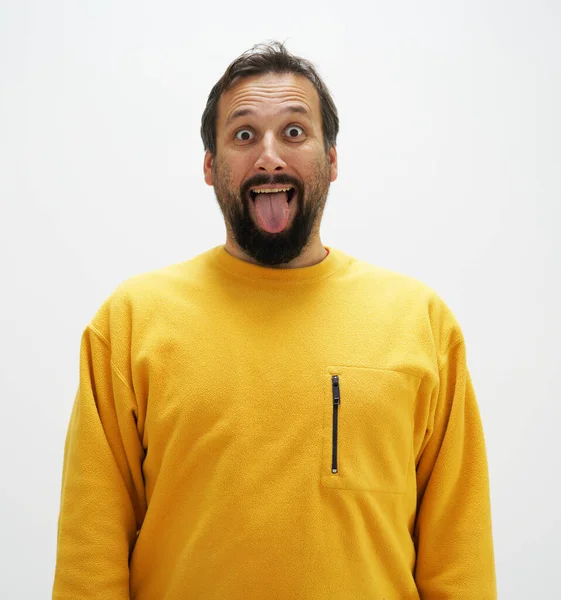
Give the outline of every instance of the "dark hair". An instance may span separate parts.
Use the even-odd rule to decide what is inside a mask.
[[[328,89],[319,76],[311,62],[290,53],[281,42],[274,41],[266,44],[258,44],[245,52],[232,62],[210,92],[201,121],[201,135],[205,150],[209,150],[211,154],[216,155],[216,126],[218,103],[221,95],[231,87],[236,79],[270,73],[291,73],[304,76],[313,84],[319,96],[322,120],[323,135],[326,152],[335,145],[339,127],[339,121],[336,107]]]

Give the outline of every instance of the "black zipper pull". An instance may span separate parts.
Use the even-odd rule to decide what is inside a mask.
[[[341,402],[340,394],[339,379],[339,375],[333,375],[332,378],[333,411],[333,430],[332,453],[332,473],[335,474],[338,472],[337,457],[337,449],[338,444],[337,440],[338,430],[338,409]]]

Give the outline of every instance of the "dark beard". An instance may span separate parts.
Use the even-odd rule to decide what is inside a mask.
[[[214,161],[213,178],[216,196],[222,212],[233,234],[235,241],[244,252],[262,266],[276,266],[289,263],[300,255],[307,244],[317,219],[321,217],[325,204],[329,187],[329,168],[327,160],[325,166],[318,165],[316,176],[307,189],[300,180],[284,174],[269,176],[264,174],[255,176],[244,182],[240,191],[236,193],[228,183],[228,174]],[[291,224],[284,230],[278,233],[263,231],[254,221],[249,211],[250,196],[249,189],[255,185],[277,184],[294,186],[298,194],[290,202],[297,202],[296,211]]]

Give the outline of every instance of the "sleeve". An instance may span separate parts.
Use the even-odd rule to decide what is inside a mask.
[[[424,600],[496,600],[497,596],[491,516],[488,466],[482,424],[471,379],[466,363],[465,343],[462,339],[450,346],[446,358],[439,371],[439,382],[434,388],[434,409],[427,432],[428,439],[417,467],[418,505],[415,526],[415,543],[417,554],[415,577],[420,596]]]
[[[134,395],[123,376],[112,366],[109,342],[90,325],[84,332],[81,340],[79,385],[72,410],[65,443],[62,473],[62,486],[58,527],[56,564],[53,588],[53,600],[85,600],[89,599],[120,600],[129,599],[129,560],[143,516],[145,498],[142,474],[142,463],[144,452],[136,423],[136,407]]]

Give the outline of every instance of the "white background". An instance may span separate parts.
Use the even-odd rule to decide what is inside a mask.
[[[0,598],[50,598],[54,571],[63,445],[78,380],[79,339],[85,326],[116,285],[132,275],[182,261],[225,241],[225,227],[212,190],[203,183],[200,119],[210,89],[233,59],[256,42],[280,38],[291,51],[313,60],[332,92],[340,113],[339,178],[332,186],[322,226],[322,241],[356,257],[421,279],[436,290],[456,314],[466,337],[469,364],[483,419],[489,459],[499,597],[506,600],[559,598],[560,523],[559,367],[561,245],[558,238],[561,210],[561,4],[558,0],[384,1],[247,2],[125,1],[0,1],[0,262],[1,273]]]

